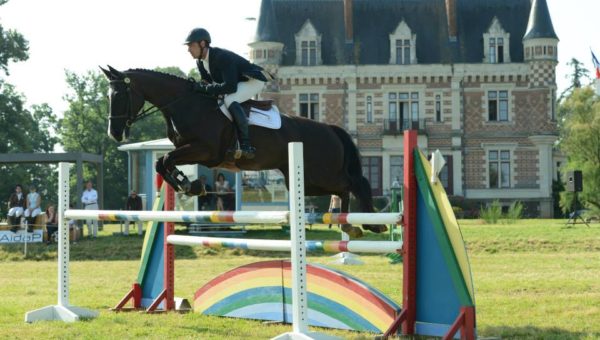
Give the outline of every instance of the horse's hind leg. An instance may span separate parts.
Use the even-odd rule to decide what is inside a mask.
[[[359,201],[361,212],[369,213],[374,211],[371,188],[368,181],[365,177],[361,176],[352,181],[352,192]],[[387,226],[383,224],[375,224],[371,225],[367,224],[363,225],[363,229],[371,231],[377,233],[381,233],[387,231]]]
[[[357,227],[355,227],[350,224],[343,224],[341,227],[342,231],[349,235],[352,238],[360,238],[364,235],[361,229]],[[341,213],[345,213],[349,212],[350,197],[350,193],[349,192],[345,192],[341,194],[339,194],[342,203],[341,206]]]

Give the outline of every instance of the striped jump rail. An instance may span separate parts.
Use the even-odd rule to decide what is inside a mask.
[[[291,240],[249,239],[227,238],[174,235],[169,235],[166,241],[171,245],[200,246],[210,248],[230,248],[267,251],[284,251],[289,252],[291,249]],[[402,241],[336,241],[306,240],[305,245],[306,251],[332,253],[345,252],[368,253],[391,253],[400,251],[402,247]]]
[[[288,211],[132,211],[110,210],[80,210],[73,209],[65,211],[65,218],[75,220],[82,220],[91,219],[105,221],[145,221],[168,222],[213,223],[265,224],[272,224],[281,225],[290,223],[290,215]],[[398,213],[305,213],[305,224],[399,224],[402,215]]]

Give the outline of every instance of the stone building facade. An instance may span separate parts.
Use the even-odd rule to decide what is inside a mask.
[[[532,215],[548,217],[552,215],[552,180],[556,178],[558,157],[552,149],[558,135],[555,117],[557,48],[558,42],[545,0],[491,0],[483,1],[461,0],[262,0],[255,41],[250,44],[250,59],[275,74],[277,79],[267,85],[261,97],[273,99],[282,112],[344,127],[353,137],[361,152],[364,172],[370,182],[375,195],[385,195],[396,177],[402,180],[403,152],[403,131],[410,128],[418,131],[419,146],[427,153],[440,149],[448,164],[439,175],[449,194],[484,203],[498,198],[505,206],[516,200],[524,201]]]

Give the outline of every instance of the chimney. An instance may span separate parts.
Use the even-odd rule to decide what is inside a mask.
[[[447,19],[448,30],[449,40],[455,42],[453,41],[457,41],[457,33],[456,10],[456,0],[445,0]]]
[[[345,32],[345,36],[346,42],[352,42],[353,40],[353,1],[351,0],[344,0],[344,12]]]

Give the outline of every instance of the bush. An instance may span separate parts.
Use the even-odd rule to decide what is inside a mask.
[[[523,215],[523,209],[524,207],[522,202],[520,201],[513,201],[509,207],[507,214],[505,215],[505,219],[507,224],[514,224],[516,221],[521,219]]]
[[[502,216],[502,209],[499,200],[494,200],[491,204],[485,207],[481,207],[480,212],[480,218],[484,220],[487,224],[494,224],[498,222],[498,221]]]

